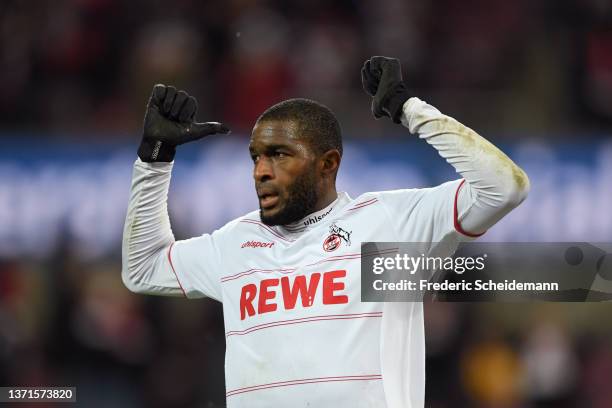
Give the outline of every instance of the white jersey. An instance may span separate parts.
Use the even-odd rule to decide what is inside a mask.
[[[385,401],[381,370],[380,347],[382,303],[360,302],[360,243],[370,241],[407,241],[414,242],[459,241],[461,235],[454,229],[453,204],[460,181],[455,181],[431,189],[368,193],[353,200],[344,192],[328,207],[302,220],[302,232],[289,232],[289,228],[267,226],[260,221],[258,212],[251,213],[230,223],[213,234],[176,243],[169,251],[169,258],[180,283],[188,297],[211,297],[223,302],[226,342],[226,387],[228,407],[280,407],[292,400],[292,407],[316,407],[337,405],[355,407],[383,407]],[[423,317],[411,320],[414,354],[424,360]],[[417,382],[424,382],[422,366],[409,375]]]
[[[210,297],[223,303],[226,344],[225,372],[227,407],[313,407],[336,406],[365,407],[420,407],[424,406],[425,362],[423,309],[421,303],[393,304],[361,302],[360,266],[362,242],[442,242],[451,253],[461,241],[475,235],[463,231],[467,223],[473,231],[483,231],[524,199],[526,188],[516,187],[516,166],[498,150],[487,152],[492,146],[478,135],[415,97],[405,104],[404,123],[435,147],[467,179],[448,182],[434,188],[367,193],[352,199],[344,192],[329,206],[291,225],[271,227],[261,223],[258,210],[234,220],[215,232],[187,240],[174,242],[167,217],[166,200],[172,163],[136,163],[124,237],[123,279],[127,286],[135,292],[174,295],[181,292],[191,298]],[[473,143],[457,142],[468,133]],[[441,132],[442,121],[449,129]]]

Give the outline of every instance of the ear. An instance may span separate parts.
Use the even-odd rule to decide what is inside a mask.
[[[319,166],[322,176],[327,177],[336,175],[341,161],[341,156],[338,150],[332,149],[326,152],[320,156],[319,161]]]

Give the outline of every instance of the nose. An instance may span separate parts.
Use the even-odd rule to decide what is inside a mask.
[[[260,157],[254,165],[254,179],[259,182],[263,182],[274,178],[274,170],[271,162],[272,161],[265,157]]]

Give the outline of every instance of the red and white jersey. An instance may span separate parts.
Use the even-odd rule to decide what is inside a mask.
[[[175,243],[168,252],[171,264],[186,295],[193,298],[207,296],[223,302],[226,343],[226,391],[228,407],[316,407],[323,406],[384,407],[385,403],[381,365],[381,333],[382,303],[360,302],[360,245],[365,241],[458,242],[461,236],[454,228],[454,202],[460,183],[459,179],[434,188],[368,193],[352,199],[344,192],[328,207],[290,226],[270,227],[261,222],[257,211],[233,221],[214,233]],[[418,305],[418,313],[410,331],[413,357],[424,362],[425,357],[422,306]],[[406,367],[415,382],[424,384],[424,364]]]
[[[360,298],[360,248],[362,242],[401,242],[442,243],[435,256],[444,256],[440,248],[452,253],[461,240],[475,236],[463,231],[483,232],[524,200],[529,189],[529,182],[522,170],[492,144],[468,128],[417,98],[410,98],[404,105],[403,124],[433,147],[465,179],[448,182],[433,188],[367,193],[353,200],[343,192],[330,206],[291,225],[270,227],[261,223],[258,210],[235,220],[211,234],[175,242],[167,211],[167,197],[173,163],[135,163],[123,238],[122,279],[128,288],[137,293],[176,296],[183,293],[190,298],[209,296],[223,303],[227,349],[225,369],[228,407],[321,407],[326,406],[420,408],[424,406],[425,374],[424,324],[422,303],[361,303]]]

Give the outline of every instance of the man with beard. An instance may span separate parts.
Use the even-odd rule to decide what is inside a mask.
[[[226,394],[228,407],[422,407],[424,403],[424,337],[422,304],[411,303],[404,307],[388,307],[384,304],[360,301],[360,243],[374,241],[430,242],[432,247],[442,243],[452,250],[461,242],[480,235],[525,199],[530,184],[524,172],[497,148],[470,129],[410,94],[402,80],[399,60],[376,56],[365,62],[362,72],[363,89],[371,96],[374,117],[387,117],[403,125],[438,151],[463,178],[431,188],[367,193],[354,199],[336,190],[335,182],[342,155],[341,129],[331,110],[316,102],[304,99],[286,100],[266,110],[255,123],[249,147],[254,166],[253,175],[261,208],[233,221],[211,234],[175,242],[168,217],[166,200],[176,146],[211,134],[229,132],[225,126],[217,122],[195,123],[196,99],[171,87],[156,84],[146,111],[143,140],[134,167],[132,190],[124,232],[122,277],[127,287],[134,292],[160,295],[213,298],[223,303],[226,338]]]

